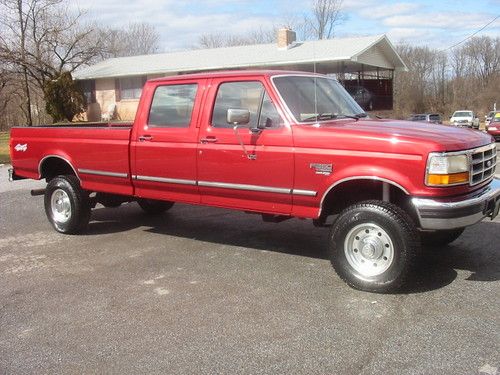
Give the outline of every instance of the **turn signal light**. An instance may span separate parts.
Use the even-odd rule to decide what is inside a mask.
[[[451,185],[469,182],[469,172],[461,172],[463,173],[445,174],[429,174],[427,178],[427,184],[434,186],[442,186]]]

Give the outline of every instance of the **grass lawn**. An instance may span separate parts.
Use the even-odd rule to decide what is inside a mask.
[[[5,163],[10,163],[9,146],[8,147],[9,136],[9,132],[0,132],[0,164]]]

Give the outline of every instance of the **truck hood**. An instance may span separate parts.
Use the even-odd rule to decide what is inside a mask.
[[[491,136],[479,131],[470,129],[460,128],[453,126],[398,120],[360,119],[359,121],[351,120],[340,123],[336,122],[321,123],[320,127],[326,129],[341,128],[347,131],[364,138],[370,138],[374,141],[391,140],[395,140],[431,144],[436,151],[456,151],[478,147],[488,144],[492,142]]]

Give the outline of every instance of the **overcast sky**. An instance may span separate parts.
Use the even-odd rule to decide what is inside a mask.
[[[123,26],[130,22],[147,22],[153,24],[161,34],[161,49],[166,52],[191,48],[196,45],[200,35],[204,33],[224,32],[238,34],[261,28],[265,29],[273,26],[282,24],[284,19],[301,18],[310,10],[310,0],[277,1],[263,0],[114,0],[80,0],[79,7],[87,10],[89,19],[111,26]],[[336,36],[360,36],[386,33],[394,44],[402,41],[439,48],[446,48],[460,41],[481,28],[500,14],[500,0],[479,0],[475,1],[435,0],[398,1],[384,0],[344,0],[343,9],[346,19],[336,30]],[[477,35],[500,36],[500,18]]]

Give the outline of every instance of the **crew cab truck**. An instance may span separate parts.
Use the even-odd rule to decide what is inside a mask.
[[[263,220],[277,222],[293,217],[311,219],[316,226],[331,226],[328,246],[332,265],[340,277],[352,287],[373,292],[392,292],[406,282],[419,254],[421,242],[445,244],[457,238],[465,228],[487,217],[494,218],[500,209],[500,182],[494,178],[497,158],[495,145],[490,135],[468,129],[401,121],[369,118],[336,80],[317,74],[277,71],[235,71],[178,76],[151,80],[144,86],[134,124],[95,124],[62,126],[16,127],[11,130],[10,149],[12,158],[11,181],[22,178],[47,179],[47,188],[32,194],[44,194],[46,215],[57,232],[73,234],[84,230],[97,203],[112,207],[135,200],[147,213],[156,214],[166,211],[176,202],[227,208],[262,214]]]

